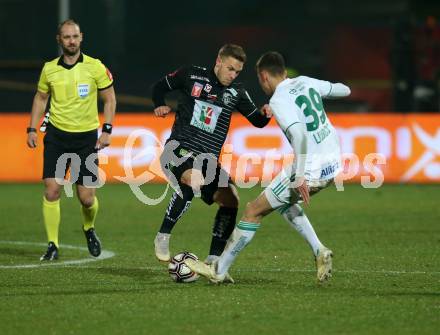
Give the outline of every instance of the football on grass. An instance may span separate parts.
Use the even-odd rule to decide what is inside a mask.
[[[188,252],[182,252],[175,255],[171,260],[168,266],[168,270],[171,277],[175,282],[182,283],[187,283],[196,281],[199,277],[199,275],[189,269],[184,262],[187,258],[188,259],[198,260],[198,257],[192,253]]]

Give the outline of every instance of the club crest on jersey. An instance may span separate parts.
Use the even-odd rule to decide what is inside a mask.
[[[78,84],[77,90],[78,88],[78,94],[80,98],[86,98],[89,94],[90,89],[90,85],[88,84]]]
[[[233,95],[231,93],[227,92],[226,91],[223,95],[222,100],[224,104],[225,105],[227,106],[231,104],[232,103],[232,99]]]
[[[209,84],[205,84],[204,90],[205,92],[210,93],[210,92],[212,88],[213,87]]]
[[[201,92],[203,88],[203,85],[197,82],[195,82],[192,89],[191,94],[191,96],[196,97],[200,97]]]

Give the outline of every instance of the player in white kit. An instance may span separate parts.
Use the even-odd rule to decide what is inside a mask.
[[[283,57],[278,52],[269,52],[260,57],[256,66],[259,81],[262,88],[267,95],[271,96],[270,105],[278,124],[293,147],[295,157],[293,165],[281,171],[264,191],[253,201],[247,204],[244,214],[232,234],[225,249],[217,262],[207,265],[199,261],[188,260],[187,265],[194,271],[217,283],[223,282],[226,273],[240,251],[250,242],[258,228],[263,217],[276,210],[303,236],[311,247],[315,257],[317,269],[317,281],[322,282],[331,277],[333,252],[321,243],[307,217],[298,203],[302,202],[309,204],[311,196],[331,184],[334,178],[341,171],[340,147],[337,133],[326,115],[321,98],[336,98],[349,96],[350,88],[340,83],[333,83],[302,76],[290,79],[286,77],[286,71]]]

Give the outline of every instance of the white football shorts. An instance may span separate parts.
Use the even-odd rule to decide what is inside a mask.
[[[294,174],[289,173],[289,169],[283,169],[272,181],[269,185],[263,192],[272,208],[276,209],[287,204],[292,204],[298,203],[303,201],[300,195],[293,187]],[[329,179],[323,180],[308,181],[310,195],[313,195],[317,193],[321,190],[327,187],[333,183],[333,179]]]

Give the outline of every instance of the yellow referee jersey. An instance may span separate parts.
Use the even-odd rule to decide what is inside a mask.
[[[97,91],[105,89],[109,87],[113,84],[113,79],[109,70],[102,64],[100,60],[81,54],[77,62],[72,65],[65,64],[62,56],[51,61],[46,62],[42,70],[38,84],[38,90],[51,95],[50,110],[50,123],[61,130],[71,132],[82,132],[97,129],[99,125],[97,102]]]

